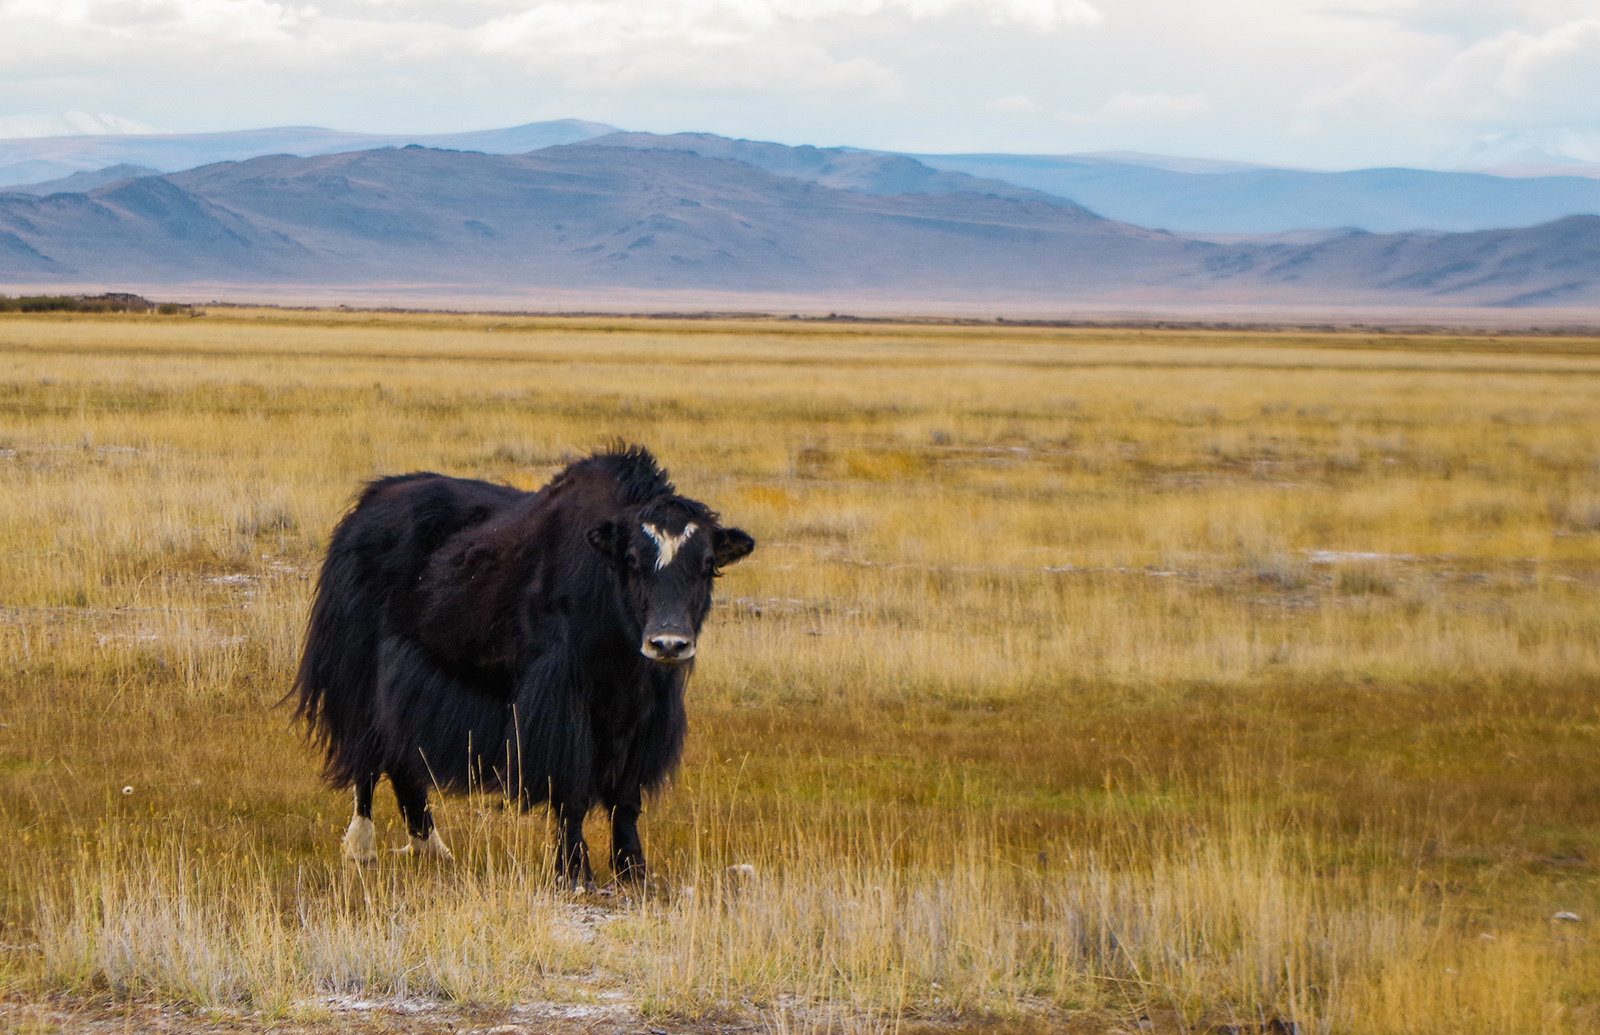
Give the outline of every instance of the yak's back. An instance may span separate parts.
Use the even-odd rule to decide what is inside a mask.
[[[646,505],[661,498],[674,496],[676,491],[668,476],[648,450],[639,446],[619,446],[614,449],[573,462],[549,482],[541,492],[541,505],[558,512],[583,513],[586,517],[611,516],[621,509]]]

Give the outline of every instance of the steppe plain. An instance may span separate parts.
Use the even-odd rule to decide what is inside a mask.
[[[1600,340],[1576,337],[1209,332],[221,310],[201,316],[0,317],[0,912],[0,1028],[25,1030],[409,1030],[1543,1033],[1600,1031],[1600,610]],[[422,467],[534,488],[571,458],[616,437],[650,445],[691,493],[758,537],[758,553],[723,577],[691,692],[691,740],[682,773],[645,816],[655,884],[646,895],[563,897],[549,881],[547,823],[480,794],[436,806],[458,863],[346,869],[336,854],[349,803],[317,783],[317,763],[283,705],[322,545],[361,481]],[[391,800],[381,798],[380,836],[401,844]]]

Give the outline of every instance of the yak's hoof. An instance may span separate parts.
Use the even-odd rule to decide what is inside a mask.
[[[426,839],[411,835],[409,845],[395,850],[395,854],[424,858],[431,858],[446,862],[453,861],[453,855],[443,841],[435,828]]]
[[[373,820],[360,816],[353,818],[342,840],[342,855],[345,860],[356,865],[369,865],[377,861]]]

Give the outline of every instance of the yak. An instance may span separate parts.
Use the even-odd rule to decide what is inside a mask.
[[[363,864],[377,858],[371,808],[376,783],[387,774],[409,832],[408,853],[448,859],[451,855],[433,823],[428,790],[496,789],[525,809],[548,802],[560,830],[556,872],[572,887],[594,887],[583,821],[597,803],[612,815],[611,872],[618,881],[641,881],[648,870],[637,827],[644,793],[657,788],[678,764],[686,731],[685,688],[720,569],[749,555],[756,542],[702,503],[680,495],[648,450],[623,444],[572,463],[536,492],[424,471],[370,482],[334,532],[322,567],[294,688],[296,714],[325,752],[324,777],[333,788],[354,788],[355,812],[341,846],[346,859]]]

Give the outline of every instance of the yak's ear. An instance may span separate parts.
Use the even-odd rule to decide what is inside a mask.
[[[717,528],[713,534],[713,555],[717,566],[721,567],[737,562],[751,553],[755,546],[755,540],[741,529],[735,528]]]
[[[609,558],[619,557],[622,547],[627,543],[621,528],[615,521],[607,521],[588,531],[586,535],[587,541],[596,551]]]

